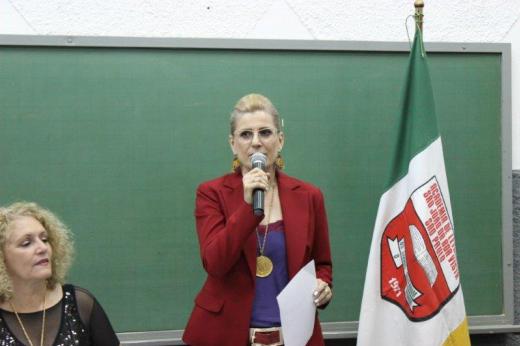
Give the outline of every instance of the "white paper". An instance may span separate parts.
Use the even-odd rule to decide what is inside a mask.
[[[312,335],[314,326],[316,310],[313,294],[317,287],[317,283],[314,260],[312,260],[298,272],[277,297],[281,318],[281,323],[284,342],[284,346],[299,346],[306,345]]]

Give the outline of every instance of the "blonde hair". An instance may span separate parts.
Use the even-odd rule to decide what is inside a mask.
[[[12,222],[21,217],[31,217],[38,221],[47,230],[49,243],[52,249],[52,256],[51,261],[52,275],[47,281],[48,288],[54,288],[56,284],[63,284],[66,275],[72,262],[73,256],[73,244],[72,235],[67,226],[62,223],[56,215],[35,203],[29,202],[18,202],[5,207],[0,208],[0,301],[6,301],[13,295],[11,280],[7,271],[4,252],[7,230]]]
[[[278,111],[272,103],[268,98],[260,94],[255,93],[251,93],[240,98],[234,107],[230,117],[230,133],[233,134],[236,128],[236,123],[237,119],[247,113],[258,111],[263,111],[271,115],[276,128],[278,132],[281,132],[281,123]]]

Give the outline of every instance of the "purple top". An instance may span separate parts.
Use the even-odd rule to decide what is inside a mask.
[[[256,277],[255,297],[253,303],[253,309],[250,324],[251,327],[269,327],[280,326],[280,313],[276,297],[288,283],[288,278],[286,252],[284,228],[283,220],[280,220],[269,225],[264,251],[264,255],[270,258],[273,263],[273,271],[269,276],[262,278]],[[259,225],[258,230],[260,244],[263,244],[265,233],[265,226]],[[257,240],[257,252],[259,255],[259,245]]]

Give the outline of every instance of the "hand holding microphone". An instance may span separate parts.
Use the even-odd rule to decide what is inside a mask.
[[[255,215],[263,215],[264,211],[264,204],[265,192],[269,186],[269,174],[265,172],[266,167],[267,157],[262,153],[258,152],[251,155],[251,162],[252,170],[245,174],[243,178],[244,192],[244,200],[249,204],[253,204],[253,211]]]

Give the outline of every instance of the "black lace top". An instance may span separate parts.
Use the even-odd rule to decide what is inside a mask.
[[[116,346],[120,343],[104,311],[91,293],[84,289],[70,285],[63,285],[63,298],[55,305],[46,310],[44,345],[49,346]],[[14,313],[0,309],[0,346],[25,346],[29,344]],[[18,313],[26,330],[34,345],[39,345],[42,325],[42,311],[30,313]]]

